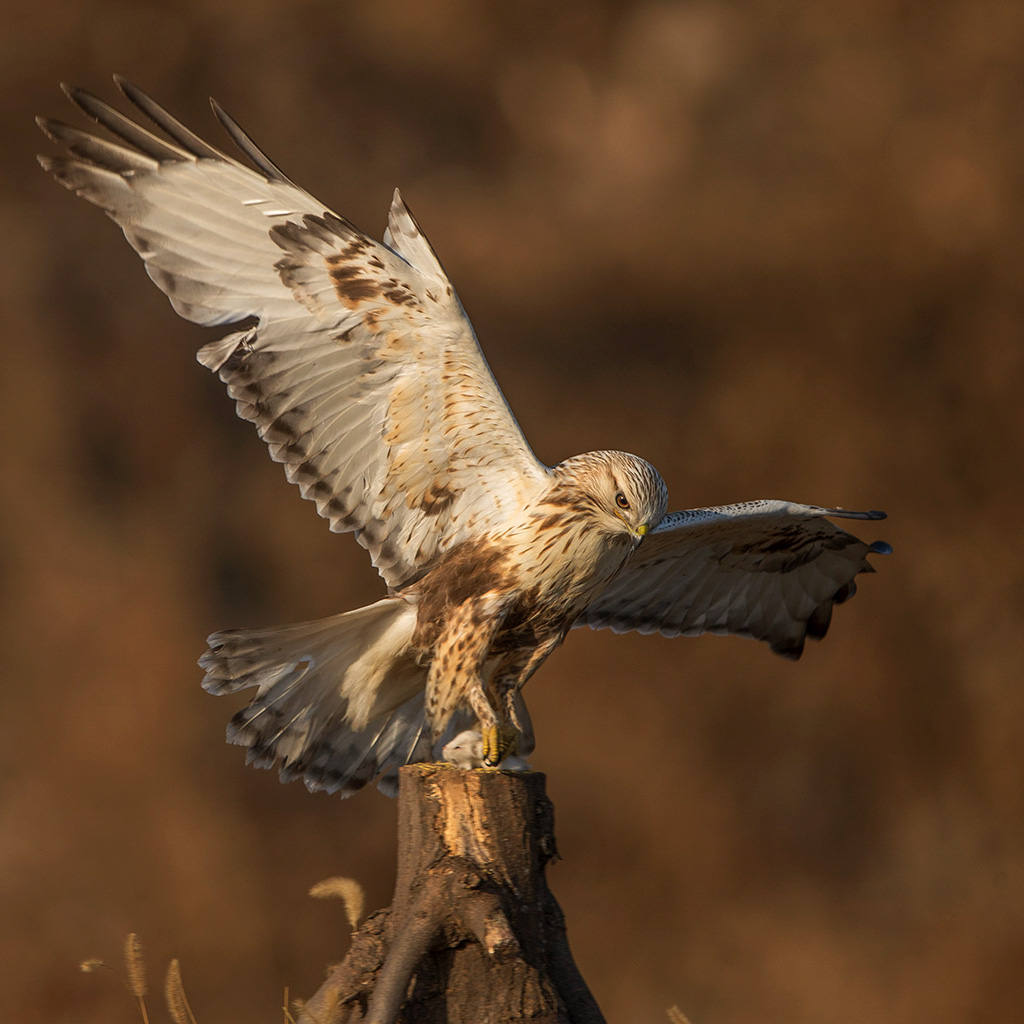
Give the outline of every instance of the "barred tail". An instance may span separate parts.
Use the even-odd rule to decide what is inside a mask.
[[[402,598],[389,597],[369,606],[313,622],[262,629],[242,629],[213,634],[200,664],[207,672],[202,686],[216,696],[255,686],[257,691],[250,704],[233,716],[227,730],[228,741],[248,748],[247,763],[268,769],[279,759],[282,782],[302,777],[309,789],[351,794],[378,776],[380,789],[393,794],[400,765],[431,758],[430,730],[425,726],[424,691],[427,670],[416,663],[410,647],[416,620],[416,609]]]

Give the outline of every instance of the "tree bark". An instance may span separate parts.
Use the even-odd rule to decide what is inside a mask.
[[[568,945],[564,917],[545,880],[545,865],[557,856],[553,831],[553,808],[546,796],[544,774],[460,769],[438,764],[418,764],[400,769],[398,870],[392,907],[370,916],[356,933],[345,961],[331,969],[324,984],[305,1005],[298,1024],[604,1024],[604,1019],[575,965]]]

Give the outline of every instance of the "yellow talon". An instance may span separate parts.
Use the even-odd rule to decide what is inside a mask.
[[[519,731],[511,726],[494,725],[482,729],[482,756],[485,766],[496,767],[508,757],[518,752]]]

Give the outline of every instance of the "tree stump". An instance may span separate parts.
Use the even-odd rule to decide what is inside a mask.
[[[369,917],[355,934],[348,954],[304,1007],[298,1024],[604,1024],[604,1019],[574,963],[567,940],[564,916],[545,880],[545,865],[556,856],[552,805],[546,796],[543,773],[461,769],[441,764],[417,764],[400,769],[398,870],[392,906]]]

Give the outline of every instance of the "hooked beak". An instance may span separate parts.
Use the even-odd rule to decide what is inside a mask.
[[[635,535],[640,541],[646,536],[650,529],[649,524],[644,523],[646,524],[642,524],[636,528]]]

